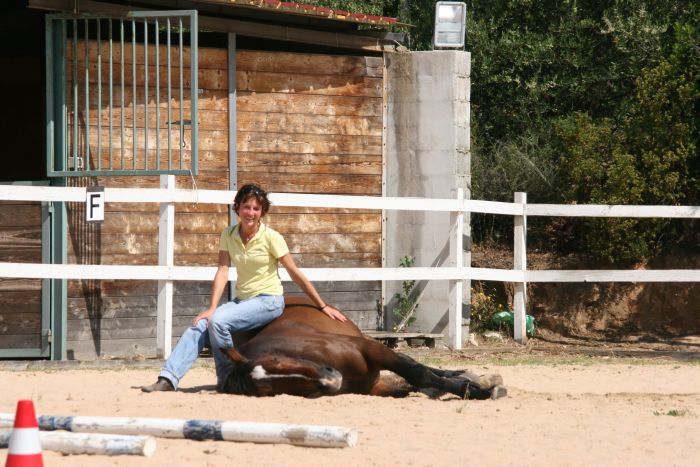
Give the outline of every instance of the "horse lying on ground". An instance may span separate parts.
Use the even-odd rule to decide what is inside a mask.
[[[363,335],[358,327],[350,321],[342,322],[331,319],[305,298],[287,297],[284,314],[267,325],[251,333],[234,335],[235,349],[228,349],[227,354],[236,364],[223,387],[223,392],[259,396],[286,394],[310,397],[348,393],[402,397],[413,391],[425,392],[433,396],[449,393],[465,398],[481,399],[498,398],[507,395],[500,375],[479,376],[463,371],[447,371],[422,365],[406,355],[395,352],[378,341]],[[406,380],[401,382],[380,376],[381,370],[389,370]]]

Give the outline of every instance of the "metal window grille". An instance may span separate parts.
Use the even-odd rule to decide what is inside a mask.
[[[196,175],[198,171],[198,37],[197,14],[195,10],[130,12],[121,17],[106,17],[82,14],[77,16],[64,14],[46,15],[47,106],[47,171],[49,177],[140,175]]]

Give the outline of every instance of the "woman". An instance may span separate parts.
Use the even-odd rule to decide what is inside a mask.
[[[324,313],[333,319],[344,321],[348,320],[339,310],[324,302],[314,287],[296,265],[283,236],[260,221],[268,212],[270,205],[266,192],[255,184],[246,184],[238,191],[234,200],[234,210],[238,217],[238,223],[222,232],[220,239],[218,268],[213,281],[209,307],[197,315],[192,321],[192,326],[184,332],[170,357],[166,361],[156,383],[141,388],[145,392],[176,390],[182,378],[191,367],[204,346],[208,345],[214,357],[217,376],[217,389],[221,388],[233,367],[233,362],[224,354],[235,346],[230,333],[253,329],[264,325],[281,315],[284,307],[283,288],[278,273],[278,263],[283,265],[292,279]],[[237,272],[235,300],[217,307],[229,278],[229,269],[232,262]]]

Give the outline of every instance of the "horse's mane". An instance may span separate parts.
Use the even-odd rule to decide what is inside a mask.
[[[236,365],[232,372],[228,376],[223,386],[223,392],[231,394],[251,395],[255,395],[255,389],[252,384],[252,380],[250,377],[250,368],[247,368],[248,365]]]

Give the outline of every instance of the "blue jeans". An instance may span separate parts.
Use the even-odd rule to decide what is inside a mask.
[[[190,327],[183,333],[172,353],[166,361],[159,376],[168,379],[176,389],[181,380],[190,368],[204,347],[209,346],[214,358],[217,377],[217,388],[221,388],[234,366],[233,362],[220,350],[235,347],[230,333],[238,331],[247,331],[264,325],[281,315],[284,308],[284,298],[280,295],[259,295],[246,300],[235,299],[217,308],[210,321],[200,320],[196,326]]]

